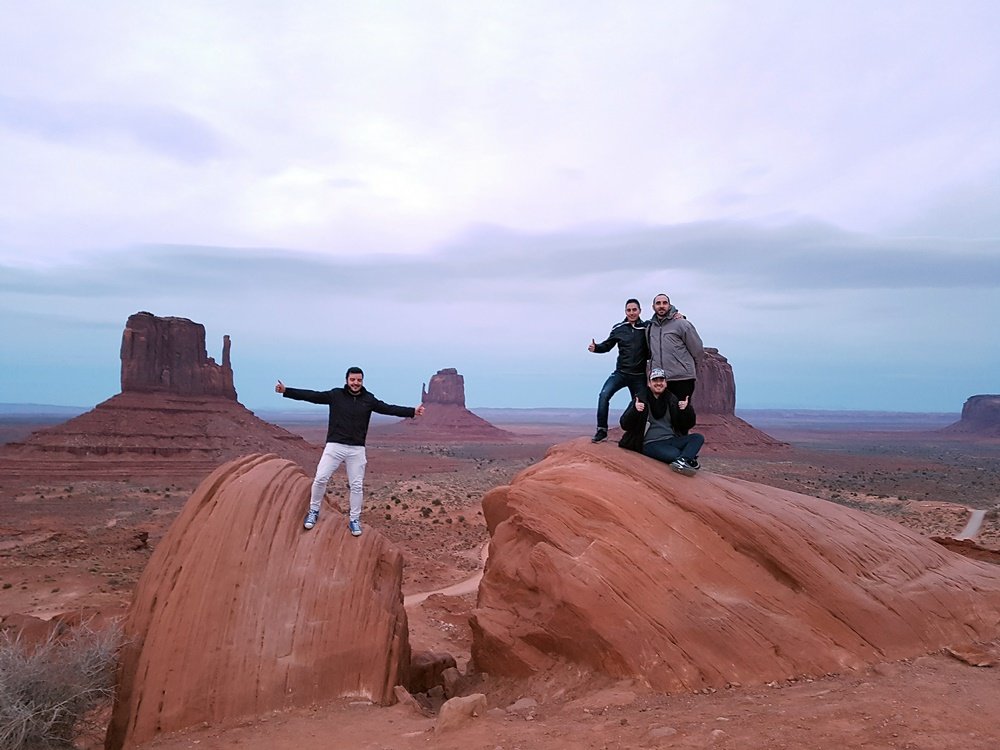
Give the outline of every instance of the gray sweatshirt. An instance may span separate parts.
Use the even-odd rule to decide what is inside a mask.
[[[661,321],[654,316],[649,322],[647,329],[647,338],[650,354],[650,368],[660,368],[664,370],[667,381],[696,379],[696,363],[700,361],[704,352],[703,343],[694,326],[684,318],[672,319]]]

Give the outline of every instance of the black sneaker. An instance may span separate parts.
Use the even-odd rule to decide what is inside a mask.
[[[697,470],[700,469],[700,464],[697,458],[693,458],[689,459],[685,459],[685,461],[691,469]]]
[[[689,461],[681,457],[679,457],[669,464],[671,469],[687,476],[694,476],[697,469],[690,465]]]
[[[608,438],[608,433],[607,429],[603,428],[598,428],[592,440],[593,443],[599,443],[604,441]]]

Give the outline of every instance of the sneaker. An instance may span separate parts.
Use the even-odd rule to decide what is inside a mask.
[[[671,462],[670,465],[671,469],[679,473],[681,473],[687,476],[693,476],[696,472],[696,468],[691,466],[686,459],[680,457]]]
[[[310,509],[305,518],[304,523],[304,528],[308,530],[313,528],[316,524],[318,520],[319,512],[318,510],[312,510]]]
[[[700,464],[697,458],[693,458],[689,459],[685,459],[685,461],[691,469],[697,470],[700,469]]]
[[[607,429],[603,428],[598,428],[592,440],[593,443],[599,443],[604,441],[608,438],[608,433]]]
[[[359,536],[362,534],[362,530],[361,525],[359,520],[350,520],[349,525],[350,533],[354,536]]]

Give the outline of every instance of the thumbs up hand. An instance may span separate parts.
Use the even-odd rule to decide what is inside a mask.
[[[642,413],[645,408],[645,404],[639,399],[638,395],[635,399],[635,408],[637,412]]]
[[[592,338],[591,342],[588,346],[588,351],[593,352],[595,352],[596,348],[596,341]]]

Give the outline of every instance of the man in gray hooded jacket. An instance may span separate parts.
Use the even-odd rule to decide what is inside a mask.
[[[650,357],[650,370],[659,369],[665,373],[668,390],[680,400],[689,398],[695,389],[698,365],[704,354],[703,343],[694,326],[685,318],[675,316],[676,309],[671,305],[669,297],[659,293],[653,300],[654,315],[647,325],[646,334]]]

